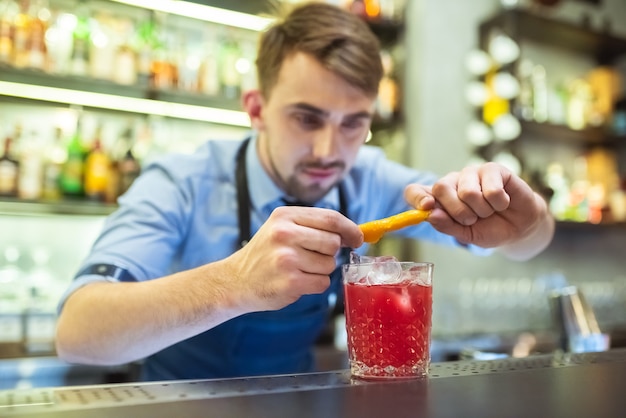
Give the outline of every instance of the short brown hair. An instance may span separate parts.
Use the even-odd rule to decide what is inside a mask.
[[[380,45],[378,39],[363,20],[350,12],[329,4],[318,2],[307,2],[294,7],[261,35],[256,63],[259,89],[267,99],[277,80],[279,71],[285,58],[294,52],[302,52],[312,55],[326,68],[372,97],[376,96],[383,71],[380,56]]]

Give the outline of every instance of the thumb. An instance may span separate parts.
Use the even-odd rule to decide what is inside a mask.
[[[411,184],[406,187],[404,193],[404,197],[407,203],[417,209],[424,210],[430,210],[434,208],[435,204],[435,200],[432,194],[432,187],[419,184]]]

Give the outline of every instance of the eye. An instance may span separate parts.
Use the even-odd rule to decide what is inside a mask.
[[[312,130],[317,129],[322,126],[323,122],[321,118],[317,115],[309,113],[295,113],[293,116],[302,129],[307,130]]]
[[[342,128],[351,130],[364,128],[365,122],[364,118],[358,117],[360,118],[351,118],[347,119],[342,122]]]

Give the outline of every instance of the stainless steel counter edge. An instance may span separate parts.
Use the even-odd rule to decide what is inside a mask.
[[[350,410],[345,410],[346,403],[354,402],[354,395],[373,411],[383,403],[399,406],[404,402],[410,409],[394,411],[393,416],[414,416],[419,407],[426,405],[429,412],[448,410],[446,405],[432,402],[442,396],[446,386],[451,393],[465,393],[459,385],[478,390],[482,386],[492,386],[497,379],[503,381],[494,388],[516,387],[515,382],[536,381],[536,385],[518,387],[519,392],[556,406],[557,399],[551,399],[545,395],[554,391],[554,382],[562,386],[561,376],[570,375],[566,380],[576,391],[579,385],[588,386],[592,384],[585,378],[571,380],[573,375],[592,376],[600,365],[604,373],[618,374],[606,378],[619,379],[622,390],[626,385],[626,349],[605,352],[576,354],[557,352],[552,354],[484,361],[457,361],[431,364],[430,378],[425,379],[385,382],[368,382],[352,379],[348,370],[320,373],[211,380],[178,381],[116,384],[0,391],[0,416],[74,417],[129,416],[136,418],[147,416],[170,416],[172,409],[181,411],[176,416],[214,416],[209,411],[215,410],[215,416],[223,417],[240,416],[241,408],[228,412],[236,405],[248,404],[246,416],[290,416],[297,411],[298,416],[352,416]],[[330,397],[332,408],[340,408],[341,413],[336,415],[337,410],[312,410],[308,402],[321,396]],[[486,415],[475,415],[465,406],[463,416],[492,416]],[[594,417],[611,416],[595,409]],[[518,416],[510,409],[507,414],[494,416]],[[624,396],[611,398],[624,404]],[[272,415],[265,415],[267,406],[273,411]],[[511,408],[520,410],[520,405],[510,404]],[[538,415],[536,410],[532,416],[561,416],[557,415]],[[258,404],[266,406],[258,410],[253,406]],[[572,373],[557,373],[568,368]],[[558,400],[560,405],[568,401],[564,398]],[[457,395],[455,402],[462,404],[462,400]],[[195,411],[203,411],[205,415],[195,415]],[[515,393],[502,393],[508,398]],[[430,417],[445,415],[420,415]],[[524,404],[526,412],[530,404]],[[483,393],[487,398],[493,394]]]

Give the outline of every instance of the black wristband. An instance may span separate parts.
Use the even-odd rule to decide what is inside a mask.
[[[87,267],[79,272],[76,276],[77,277],[84,275],[99,275],[113,278],[118,281],[125,282],[136,282],[137,280],[125,269],[109,264],[96,264]]]

